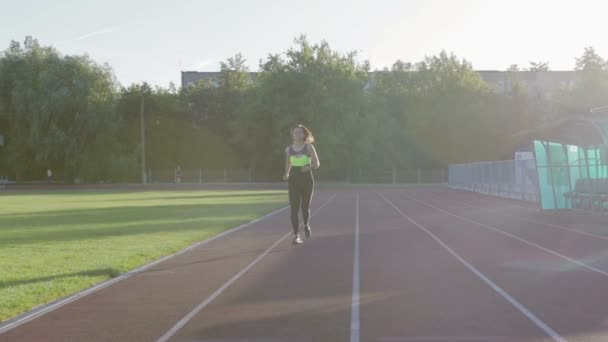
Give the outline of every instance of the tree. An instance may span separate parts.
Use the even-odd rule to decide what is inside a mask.
[[[591,108],[606,105],[608,96],[608,64],[606,60],[597,54],[595,50],[591,47],[586,47],[582,56],[576,59],[577,81],[573,87],[565,88],[558,97],[559,104],[564,112],[571,113],[586,113]]]
[[[50,167],[63,173],[66,180],[71,181],[78,173],[86,157],[85,150],[87,145],[94,141],[99,128],[112,119],[113,101],[116,91],[116,82],[109,66],[96,64],[85,56],[63,56],[51,47],[43,47],[33,38],[27,36],[22,47],[18,42],[12,42],[8,50],[3,53],[0,65],[0,111],[9,116],[9,137],[11,142],[7,147],[7,158],[16,171],[18,178],[41,178],[46,168]]]
[[[361,125],[362,137],[368,140],[363,145],[367,147],[368,160],[364,160],[365,164],[376,166],[382,170],[389,170],[393,167],[408,168],[423,167],[425,162],[419,155],[420,150],[413,142],[407,132],[410,117],[409,116],[410,105],[416,94],[416,76],[413,64],[398,60],[392,65],[391,69],[375,72],[373,78],[374,84],[369,93],[369,105]]]
[[[267,168],[267,173],[276,175],[275,179],[281,176],[280,168],[284,157],[284,149],[290,140],[290,128],[299,123],[310,125],[316,137],[321,157],[332,162],[326,163],[322,172],[326,172],[328,177],[344,177],[356,157],[358,139],[351,134],[365,100],[364,87],[367,80],[368,64],[356,62],[356,53],[341,54],[332,50],[327,42],[310,44],[304,35],[294,41],[295,46],[282,55],[270,55],[267,59],[260,62],[261,73],[256,77],[256,83],[251,95],[252,106],[247,112],[246,125],[248,129],[247,140],[240,143],[254,145],[257,151],[255,161],[258,168]]]
[[[507,70],[509,72],[517,72],[521,71],[518,65],[519,64],[511,64]]]
[[[511,83],[510,95],[518,97],[524,97],[526,93],[526,85],[522,82],[520,74],[521,70],[517,64],[511,64],[507,70],[507,74],[508,78]]]
[[[240,53],[221,63],[221,71],[218,80],[204,80],[195,85],[181,90],[180,97],[193,121],[200,131],[196,133],[201,144],[197,145],[206,150],[201,154],[200,166],[220,168],[227,167],[249,167],[250,153],[254,147],[247,143],[239,136],[247,136],[248,127],[244,125],[246,112],[250,102],[249,98],[253,82],[245,61]]]
[[[584,72],[586,76],[590,76],[594,73],[600,73],[606,70],[607,64],[606,60],[597,54],[597,53],[593,47],[587,47],[584,52],[582,56],[576,59],[576,70]]]
[[[444,165],[455,162],[465,161],[473,155],[480,155],[485,146],[480,146],[479,141],[487,140],[488,131],[487,122],[482,109],[483,99],[489,93],[489,89],[478,73],[474,71],[470,63],[465,60],[460,60],[455,56],[443,52],[438,55],[429,57],[416,64],[416,73],[414,87],[414,95],[410,102],[409,125],[406,131],[413,143],[418,148],[435,164]]]
[[[356,52],[341,53],[332,49],[327,42],[312,43],[300,35],[286,52],[270,55],[259,62],[260,72],[256,75],[250,73],[243,55],[237,54],[222,62],[219,76],[182,89],[153,87],[143,83],[119,89],[109,66],[96,64],[85,56],[63,56],[51,47],[43,47],[29,37],[24,44],[13,42],[0,56],[0,130],[8,131],[7,148],[0,149],[0,164],[14,166],[21,179],[39,179],[47,166],[70,180],[78,176],[89,182],[108,180],[124,182],[138,180],[141,161],[140,105],[143,96],[145,107],[146,160],[155,180],[167,180],[157,170],[171,170],[179,164],[184,168],[253,167],[256,171],[255,180],[278,180],[282,174],[285,147],[290,141],[290,128],[301,122],[313,130],[323,166],[318,178],[341,180],[358,174],[389,173],[392,167],[403,169],[443,167],[450,163],[501,158],[513,152],[512,134],[535,124],[538,117],[520,79],[520,68],[514,64],[507,69],[513,91],[507,95],[492,93],[469,62],[444,52],[415,63],[398,60],[389,68],[371,73],[369,62],[360,59]],[[560,96],[564,108],[590,108],[594,103],[604,105],[608,87],[606,62],[589,47],[576,62],[581,81]],[[548,70],[547,62],[530,63],[529,71]]]
[[[549,66],[548,62],[534,62],[530,61],[529,63],[530,65],[527,70],[527,71],[534,72],[540,72],[549,71]]]

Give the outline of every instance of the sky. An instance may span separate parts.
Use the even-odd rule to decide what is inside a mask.
[[[242,53],[252,71],[256,71],[260,61],[270,53],[282,53],[292,46],[294,37],[305,34],[311,42],[327,41],[333,49],[343,52],[358,51],[361,60],[369,60],[373,69],[388,67],[398,59],[409,62],[416,62],[445,50],[470,61],[477,70],[504,70],[512,64],[527,66],[530,61],[547,61],[552,70],[570,70],[574,68],[575,58],[581,56],[586,46],[593,46],[601,56],[608,58],[608,29],[606,18],[608,2],[601,0],[500,0],[309,0],[305,1],[275,0],[52,0],[0,0],[0,51],[7,49],[11,40],[23,41],[26,36],[32,36],[44,45],[52,45],[64,54],[86,54],[99,63],[110,63],[120,84],[126,85],[145,81],[155,85],[180,84],[180,71],[219,71],[219,62],[237,53]]]

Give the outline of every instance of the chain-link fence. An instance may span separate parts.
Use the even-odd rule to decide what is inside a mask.
[[[450,187],[506,198],[516,199],[534,202],[539,202],[536,163],[534,159],[529,159],[525,160],[512,160],[450,165],[449,170],[448,183]]]
[[[148,182],[151,183],[213,183],[250,183],[254,182],[252,170],[250,169],[236,169],[232,168],[216,169],[204,169],[165,170],[148,170]]]
[[[200,184],[209,183],[248,183],[281,181],[281,175],[280,170],[274,178],[269,179],[268,175],[262,175],[254,169],[237,169],[233,168],[215,169],[202,169],[162,170],[149,169],[147,173],[147,183],[196,183]],[[447,183],[447,171],[443,169],[396,169],[380,170],[373,172],[354,172],[350,175],[338,176],[329,173],[325,170],[319,170],[314,172],[316,181],[321,182],[339,182],[357,184],[412,184]]]
[[[407,168],[403,169],[397,168],[392,169],[387,169],[374,172],[356,172],[349,177],[348,181],[351,183],[360,184],[364,183],[373,184],[427,184],[432,183],[436,184],[445,183],[447,180],[447,173],[445,169],[413,169]]]
[[[4,176],[0,176],[0,190],[4,190],[6,187],[6,185],[10,183],[8,179],[8,177]]]

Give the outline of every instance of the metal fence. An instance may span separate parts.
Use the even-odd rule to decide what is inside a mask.
[[[196,183],[200,184],[209,183],[250,183],[276,181],[281,181],[281,176],[280,172],[272,179],[268,179],[268,175],[261,175],[254,169],[236,169],[232,168],[214,169],[204,169],[185,169],[181,170],[181,174],[175,170],[159,170],[149,169],[147,172],[147,183]],[[447,183],[447,171],[444,169],[411,169],[406,169],[380,170],[373,172],[356,172],[350,175],[337,176],[330,174],[325,170],[320,170],[315,173],[315,180],[321,182],[340,182],[356,184],[410,184],[443,183]]]
[[[270,174],[264,170],[257,170],[253,168],[216,168],[212,169],[198,168],[187,168],[180,171],[173,169],[155,169],[151,168],[145,171],[146,184],[206,184],[251,183],[273,183],[282,181],[282,170],[278,169],[276,173]],[[326,168],[322,168],[314,172],[315,181],[323,183],[372,184],[447,184],[448,174],[447,169],[426,169],[404,168],[369,170],[360,170],[345,172],[337,172]],[[20,184],[47,184],[52,182],[45,180],[18,182]],[[4,178],[0,177],[0,190],[6,184],[18,183]],[[56,184],[64,183],[60,179],[51,183]],[[111,181],[93,182],[94,183],[114,183]],[[134,179],[130,182],[138,183],[142,180]],[[82,183],[78,178],[74,183]]]
[[[148,183],[225,183],[250,183],[254,182],[252,170],[250,169],[241,169],[226,168],[222,169],[183,169],[180,173],[175,170],[148,170]]]
[[[4,176],[0,176],[0,190],[4,190],[6,187],[6,185],[10,183],[8,179],[8,177]]]
[[[397,168],[391,169],[379,170],[375,172],[356,172],[348,177],[347,182],[357,184],[367,183],[370,184],[427,184],[431,183],[438,184],[447,182],[447,173],[445,169],[424,169]]]
[[[528,159],[526,160],[512,160],[488,162],[479,162],[467,164],[457,164],[449,166],[448,175],[448,183],[450,187],[458,189],[466,190],[499,197],[522,200],[532,202],[539,202],[538,185],[538,179],[536,167],[536,163],[534,159]]]

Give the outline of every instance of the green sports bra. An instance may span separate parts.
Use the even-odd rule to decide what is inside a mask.
[[[290,145],[289,150],[289,156],[291,165],[295,167],[303,167],[311,165],[311,158],[308,152],[308,146],[306,143],[301,151],[296,151],[293,147],[293,145]]]

